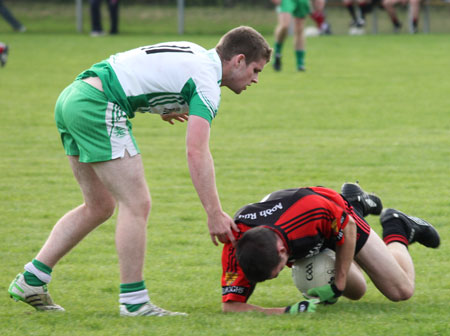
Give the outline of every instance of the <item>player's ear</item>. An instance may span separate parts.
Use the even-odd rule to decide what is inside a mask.
[[[280,256],[286,254],[287,254],[287,250],[285,246],[281,240],[277,236],[277,251]]]
[[[246,60],[246,58],[244,54],[238,54],[233,57],[235,65],[238,66],[243,65],[241,64],[245,64]]]

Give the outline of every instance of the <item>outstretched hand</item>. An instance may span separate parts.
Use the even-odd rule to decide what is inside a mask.
[[[173,125],[174,124],[173,120],[176,120],[180,122],[183,122],[188,120],[188,112],[181,113],[177,113],[174,112],[170,113],[161,115],[162,120],[168,122]]]
[[[317,304],[319,303],[319,299],[308,299],[310,300],[301,301],[291,306],[286,307],[285,312],[285,313],[290,314],[297,314],[305,312],[309,312],[310,313],[315,312]]]
[[[333,284],[329,284],[319,287],[312,288],[307,291],[308,297],[308,298],[312,297],[316,297],[320,299],[320,302],[328,303],[329,304],[333,304],[337,302],[338,298],[342,295],[342,291],[338,290],[336,286]]]
[[[222,211],[222,212],[217,215],[213,217],[208,217],[208,226],[211,238],[213,244],[217,246],[218,244],[217,240],[224,244],[230,242],[234,245],[235,243],[235,239],[232,230],[239,232],[239,230],[236,224],[233,220],[229,215]]]

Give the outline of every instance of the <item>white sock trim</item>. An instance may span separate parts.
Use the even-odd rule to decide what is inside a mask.
[[[147,289],[144,290],[143,290],[127,293],[123,293],[119,294],[119,303],[124,304],[141,304],[150,301]]]
[[[35,275],[38,279],[47,284],[51,281],[51,275],[47,274],[48,273],[43,272],[36,268],[34,264],[31,263],[33,262],[30,262],[24,266],[24,269],[29,272]]]

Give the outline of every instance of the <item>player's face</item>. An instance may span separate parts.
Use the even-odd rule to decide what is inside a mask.
[[[270,279],[273,279],[277,277],[278,275],[286,265],[286,264],[288,260],[289,256],[286,251],[287,250],[283,250],[279,252],[280,260],[279,264],[273,269],[271,275]]]
[[[245,56],[236,62],[236,65],[232,72],[231,76],[231,80],[227,86],[234,92],[238,94],[240,93],[253,83],[257,83],[259,74],[263,69],[267,62],[263,59],[251,63],[247,65],[245,61]]]

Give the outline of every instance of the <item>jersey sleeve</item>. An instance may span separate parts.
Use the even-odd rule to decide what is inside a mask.
[[[318,197],[317,202],[321,203],[321,208],[322,206],[326,210],[328,214],[327,218],[326,223],[322,228],[323,231],[328,238],[332,238],[336,241],[336,245],[343,245],[345,238],[343,234],[343,230],[347,224],[349,219],[348,215],[343,206],[335,201],[329,197],[313,196]]]
[[[250,283],[246,278],[236,259],[236,251],[231,243],[226,243],[223,248],[222,255],[222,276],[221,280],[222,290],[222,302],[236,301],[239,302],[247,302],[255,287],[255,285]],[[237,234],[236,239],[239,239],[243,233],[242,231]]]
[[[195,73],[188,81],[182,90],[182,94],[189,103],[189,115],[195,115],[204,118],[211,124],[217,113],[219,107],[221,95],[219,84],[215,78],[214,73],[215,69],[211,67],[207,67]]]

